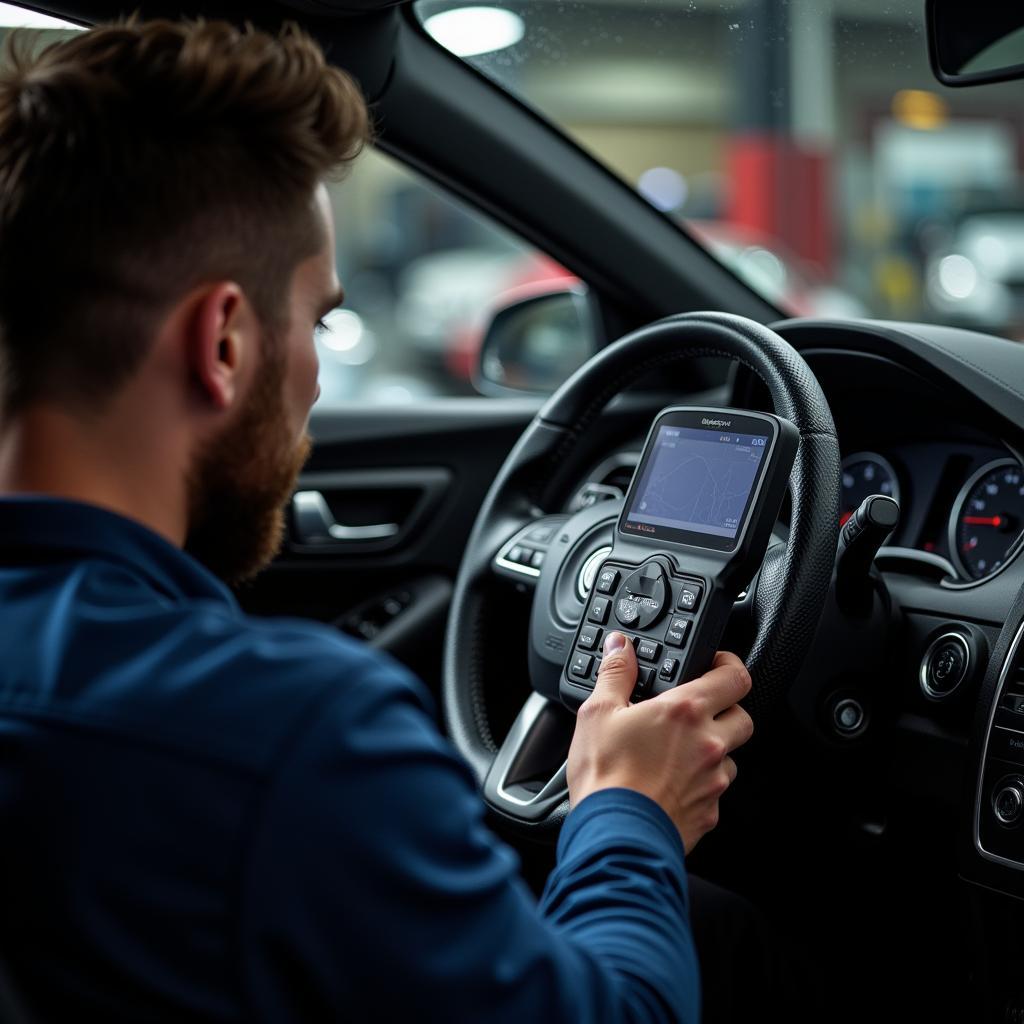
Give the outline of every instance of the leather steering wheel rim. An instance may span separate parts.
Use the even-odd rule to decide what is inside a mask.
[[[612,398],[647,373],[693,357],[724,357],[743,364],[762,380],[771,395],[775,413],[795,424],[801,437],[790,481],[792,507],[789,542],[771,549],[762,566],[755,600],[756,634],[746,661],[754,683],[745,705],[755,721],[769,711],[799,672],[812,642],[829,587],[837,544],[840,491],[840,457],[833,418],[821,388],[804,359],[781,336],[753,321],[718,311],[674,315],[641,328],[600,351],[560,387],[526,428],[499,471],[478,513],[455,584],[444,647],[442,698],[444,718],[451,739],[482,782],[498,750],[490,728],[485,697],[485,631],[492,560],[500,545],[521,525],[536,515],[544,484]]]

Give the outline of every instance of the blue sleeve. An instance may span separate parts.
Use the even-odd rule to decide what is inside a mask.
[[[593,794],[569,814],[560,839],[557,865],[539,905],[517,873],[518,858],[486,827],[484,806],[470,771],[429,720],[426,691],[392,664],[367,657],[288,749],[259,806],[252,809],[252,836],[241,870],[238,943],[241,980],[252,1020],[285,1021],[319,1019],[428,1019],[459,1023],[699,1021],[697,962],[687,919],[687,894],[682,845],[668,817],[647,797],[622,789]]]

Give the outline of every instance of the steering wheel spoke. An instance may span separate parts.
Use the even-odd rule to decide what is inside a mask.
[[[553,514],[533,519],[517,529],[499,549],[492,562],[493,571],[498,575],[532,587],[540,576],[543,565],[559,528],[569,517],[565,515]]]
[[[523,822],[541,822],[568,799],[567,770],[567,753],[573,730],[574,718],[561,704],[533,692],[528,698],[513,723],[484,780],[484,796],[492,807],[510,817]]]

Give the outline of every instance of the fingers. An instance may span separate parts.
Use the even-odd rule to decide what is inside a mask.
[[[734,705],[717,716],[713,723],[714,730],[724,742],[727,751],[733,751],[747,742],[752,737],[754,726],[750,715],[738,705]]]
[[[662,694],[656,699],[697,703],[714,717],[746,696],[750,689],[751,679],[742,661],[732,653],[719,652],[716,656],[711,670],[701,677]]]
[[[637,663],[633,646],[622,633],[613,631],[608,634],[605,640],[603,651],[603,658],[593,692],[589,700],[608,700],[618,706],[626,706],[637,682]]]
[[[720,650],[715,655],[712,664],[712,669],[724,666],[731,665],[735,667],[740,667],[745,669],[745,663],[735,654],[728,651]]]

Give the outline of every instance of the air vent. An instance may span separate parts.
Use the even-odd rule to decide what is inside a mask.
[[[1019,647],[1016,652],[1005,681],[999,704],[1000,711],[1008,711],[1019,717],[1007,722],[1007,724],[1017,728],[1024,729],[1024,659],[1022,659],[1023,650]],[[1013,726],[1015,722],[1021,723]]]

